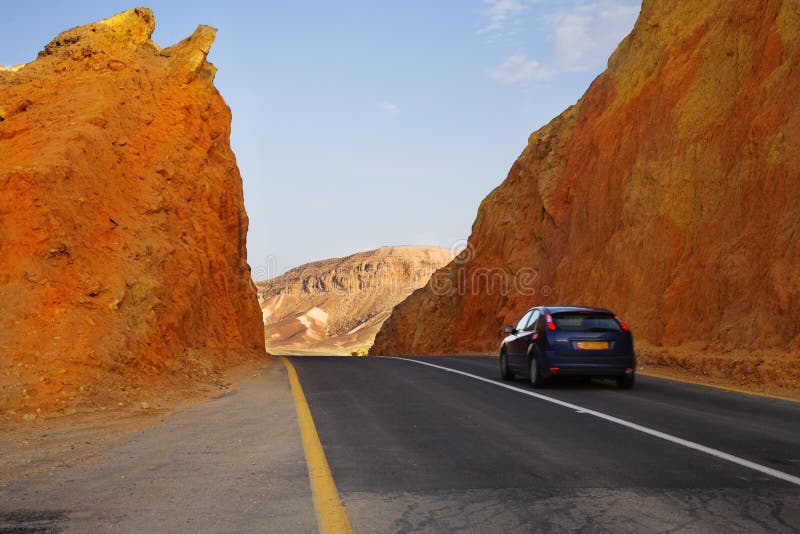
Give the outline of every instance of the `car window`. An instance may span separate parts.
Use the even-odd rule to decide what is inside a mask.
[[[524,330],[533,312],[533,310],[530,310],[523,316],[517,324],[515,328],[516,328],[516,330],[520,331]]]
[[[621,328],[613,315],[605,313],[568,312],[554,314],[553,318],[558,329],[566,331],[584,332],[593,331],[620,331]]]
[[[534,311],[529,320],[525,329],[526,330],[531,331],[537,329],[537,323],[541,315],[539,310],[534,310]]]

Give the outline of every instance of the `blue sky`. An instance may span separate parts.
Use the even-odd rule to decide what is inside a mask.
[[[255,279],[265,278],[302,263],[388,245],[410,244],[459,246],[469,234],[480,201],[503,180],[531,133],[576,101],[605,66],[609,54],[632,28],[641,4],[635,0],[412,0],[389,2],[359,1],[153,1],[143,4],[156,12],[155,42],[166,47],[191,34],[197,24],[209,24],[220,29],[209,59],[219,68],[215,83],[233,111],[232,143],[244,181],[245,201],[251,223],[247,248]],[[0,65],[30,62],[49,40],[65,29],[104,18],[136,5],[118,0],[75,1],[35,0],[4,4],[4,30],[0,35]]]

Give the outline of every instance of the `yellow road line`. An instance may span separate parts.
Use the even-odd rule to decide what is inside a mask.
[[[754,391],[750,391],[732,387],[693,380],[686,378],[681,378],[670,376],[656,372],[652,372],[637,370],[638,374],[669,380],[703,386],[753,396],[763,397],[792,402],[796,403],[800,403],[800,399],[784,396],[777,395]]]
[[[313,421],[311,413],[294,366],[286,357],[280,357],[287,370],[295,404],[307,465],[315,510],[319,531],[326,534],[351,533],[351,526],[334,481]]]

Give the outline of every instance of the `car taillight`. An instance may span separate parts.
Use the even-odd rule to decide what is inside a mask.
[[[546,323],[548,328],[551,332],[556,330],[556,326],[550,313],[547,313],[545,316]]]
[[[615,317],[615,318],[619,324],[622,329],[627,332],[630,331],[628,326],[627,326],[625,322],[622,321],[619,317]]]

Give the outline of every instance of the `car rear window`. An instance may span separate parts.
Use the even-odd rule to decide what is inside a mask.
[[[561,330],[568,331],[584,332],[593,331],[621,331],[621,327],[612,314],[600,313],[563,312],[554,314],[552,316],[557,328]]]

